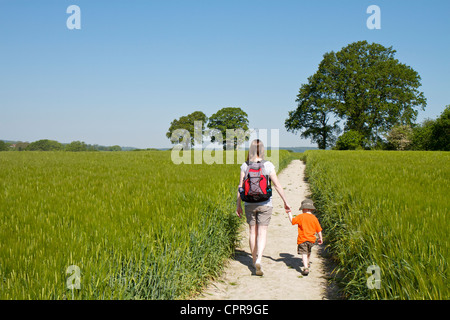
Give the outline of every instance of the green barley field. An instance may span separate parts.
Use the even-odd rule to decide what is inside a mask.
[[[206,281],[221,271],[224,260],[232,254],[236,240],[238,227],[241,222],[234,213],[240,164],[173,164],[169,151],[150,151],[146,152],[0,152],[0,299],[184,299],[203,286]],[[280,169],[288,164],[293,157],[292,153],[280,151]],[[80,279],[78,290],[74,280]],[[79,270],[69,269],[74,265]]]
[[[221,272],[224,260],[232,254],[236,241],[238,226],[243,222],[234,215],[236,190],[240,164],[173,164],[169,152],[149,151],[145,152],[0,152],[0,299],[183,299],[198,291],[207,280]],[[307,151],[304,157],[307,162],[307,174],[323,228],[326,242],[337,261],[336,271],[346,297],[352,299],[448,299],[448,222],[450,181],[449,152],[377,152]],[[369,289],[366,282],[371,274],[366,272],[371,265],[380,269],[379,288]],[[80,289],[68,290],[69,281],[76,274],[68,268],[73,265],[79,268]],[[280,150],[279,171],[297,155]]]
[[[354,299],[449,299],[449,275],[448,262],[449,254],[450,170],[450,152],[392,152],[370,151],[307,151],[304,156],[307,163],[307,176],[311,186],[312,195],[316,203],[326,242],[337,260],[336,272],[347,298]],[[370,266],[378,266],[379,276],[370,270]],[[377,289],[375,279],[379,280]],[[369,289],[368,282],[373,286]]]

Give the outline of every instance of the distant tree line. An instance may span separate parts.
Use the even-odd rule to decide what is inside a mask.
[[[25,142],[8,143],[0,140],[0,151],[66,151],[70,152],[91,151],[122,151],[121,147],[117,145],[111,146],[104,146],[87,144],[81,141],[73,141],[68,144],[63,144],[57,141],[45,139],[43,139],[31,143]]]

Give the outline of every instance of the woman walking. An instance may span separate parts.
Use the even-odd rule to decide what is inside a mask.
[[[266,244],[267,230],[271,217],[273,209],[272,200],[272,196],[268,200],[257,202],[245,202],[245,211],[247,222],[249,226],[249,244],[253,261],[253,265],[256,270],[256,275],[262,276],[264,274],[262,269],[261,262],[262,255]],[[269,161],[264,161],[264,146],[262,140],[256,139],[251,142],[246,162],[242,164],[239,185],[239,191],[243,186],[248,167],[252,163],[263,163],[263,174],[269,177],[275,189],[283,200],[286,213],[291,211],[291,207],[287,203],[282,187],[279,182],[275,170],[275,166]],[[237,206],[236,213],[240,218],[243,212],[241,204],[242,198],[238,190],[237,199]]]

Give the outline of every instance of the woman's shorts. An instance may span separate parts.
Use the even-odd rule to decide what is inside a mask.
[[[268,226],[270,222],[273,209],[273,207],[271,206],[263,206],[252,204],[245,204],[245,212],[247,220],[248,225],[255,225],[255,224],[264,226]]]
[[[308,241],[306,241],[298,245],[298,254],[310,254],[311,252],[311,250],[314,245],[315,244]]]

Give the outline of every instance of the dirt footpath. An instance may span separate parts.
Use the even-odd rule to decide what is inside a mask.
[[[305,276],[301,275],[302,262],[301,257],[297,253],[297,226],[292,226],[284,210],[282,201],[278,193],[274,191],[273,200],[274,210],[268,230],[267,244],[262,259],[262,265],[264,272],[264,277],[256,276],[254,270],[248,242],[248,226],[245,224],[241,232],[242,241],[237,249],[234,259],[230,260],[222,277],[208,286],[196,299],[204,300],[309,300],[335,299],[332,288],[328,285],[327,276],[327,263],[320,253],[323,251],[323,245],[317,245],[313,247],[311,257],[311,267],[309,275]],[[308,186],[304,180],[304,171],[305,165],[299,160],[293,160],[278,176],[284,189],[287,200],[292,208],[294,216],[299,213],[298,209],[301,203],[309,193]]]

